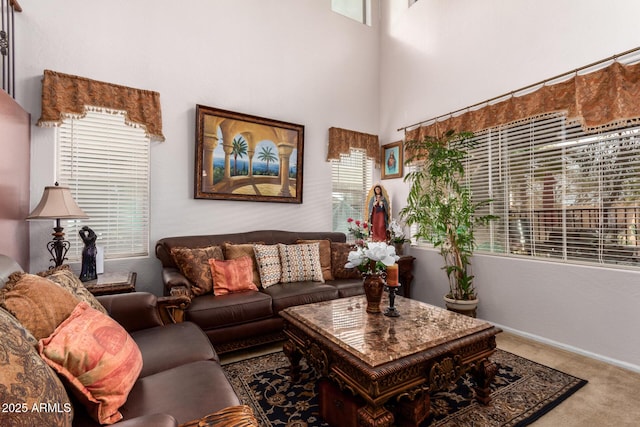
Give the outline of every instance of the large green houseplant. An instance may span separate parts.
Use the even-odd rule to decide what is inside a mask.
[[[417,226],[416,238],[427,240],[440,251],[445,263],[444,267],[449,283],[449,290],[444,299],[478,302],[473,281],[474,277],[470,272],[470,259],[475,248],[474,227],[479,224],[485,224],[498,217],[489,214],[483,215],[476,214],[481,207],[489,204],[490,200],[474,201],[470,191],[464,180],[464,161],[472,141],[473,133],[449,131],[438,137],[428,136],[421,140],[412,140],[405,143],[407,154],[407,163],[416,165],[414,170],[406,175],[404,181],[411,184],[406,205],[400,212],[400,216],[410,225]],[[475,307],[468,310],[475,312]]]

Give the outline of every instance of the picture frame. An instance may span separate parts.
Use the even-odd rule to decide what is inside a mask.
[[[403,178],[403,142],[401,141],[392,143],[381,146],[381,179]]]
[[[201,105],[196,105],[196,133],[194,179],[194,199],[211,199],[291,203],[302,203],[304,134],[304,125],[285,122]],[[279,174],[282,169],[287,171],[286,175]]]

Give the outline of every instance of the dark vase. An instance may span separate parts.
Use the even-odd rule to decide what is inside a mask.
[[[368,274],[364,276],[363,284],[367,302],[366,313],[381,313],[380,305],[383,293],[385,282],[383,275],[379,274]]]

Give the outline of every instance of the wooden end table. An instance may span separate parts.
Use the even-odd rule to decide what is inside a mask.
[[[401,314],[399,318],[366,313],[366,301],[364,295],[287,308],[279,313],[285,321],[284,330],[288,339],[284,345],[284,350],[291,363],[291,375],[294,382],[300,374],[299,362],[303,356],[320,377],[328,379],[343,392],[357,397],[364,405],[357,408],[357,426],[376,427],[389,427],[393,425],[417,426],[428,416],[430,409],[430,393],[446,388],[467,372],[471,372],[476,382],[475,392],[478,400],[487,405],[491,400],[489,387],[497,371],[496,365],[488,359],[496,350],[495,336],[502,331],[488,322],[469,317],[411,299],[396,296],[396,306]],[[385,293],[384,304],[389,300]],[[394,412],[388,409],[391,402]]]
[[[133,272],[110,272],[108,273],[99,274],[97,279],[85,282],[83,282],[84,286],[94,295],[107,295],[112,294],[134,292],[135,288],[137,273]]]

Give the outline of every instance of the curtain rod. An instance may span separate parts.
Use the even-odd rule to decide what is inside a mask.
[[[455,114],[463,111],[467,111],[475,107],[488,104],[493,101],[518,93],[536,86],[543,85],[550,81],[556,80],[561,78],[595,66],[612,60],[616,61],[620,57],[633,53],[640,50],[640,46],[611,56],[592,63],[538,82],[523,87],[489,99],[449,113],[441,115],[409,125],[397,129],[398,132],[412,127],[417,126],[446,117],[451,117]]]

